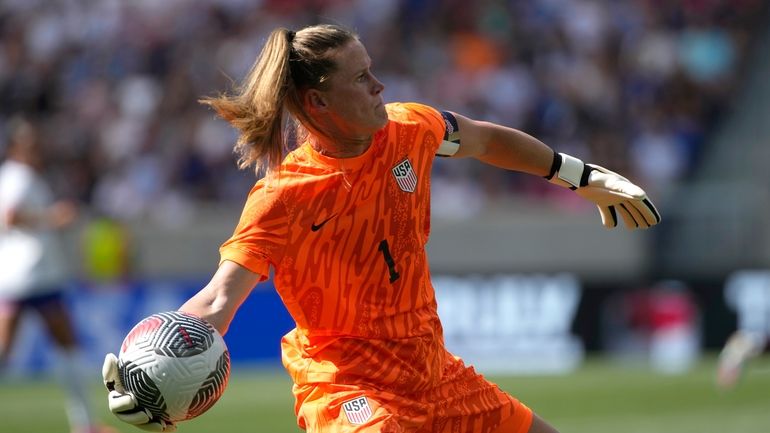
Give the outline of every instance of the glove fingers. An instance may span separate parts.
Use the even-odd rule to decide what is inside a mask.
[[[639,207],[641,202],[636,200],[632,200],[625,203],[625,205],[629,212],[633,217],[639,228],[645,229],[649,228],[652,224],[648,220]]]
[[[614,206],[597,206],[600,212],[601,217],[603,225],[607,228],[613,228],[617,226],[618,219],[617,218],[617,214]]]
[[[661,218],[656,208],[647,197],[645,191],[624,177],[603,167],[592,164],[586,164],[581,177],[579,187],[575,190],[578,195],[594,203],[598,206],[601,216],[603,225],[608,228],[612,228],[618,226],[618,212],[623,220],[627,229],[648,228],[660,222]]]
[[[645,197],[639,204],[635,203],[635,204],[640,211],[645,217],[650,226],[654,225],[660,222],[661,220],[660,214],[658,212],[652,201]]]
[[[105,358],[102,368],[103,383],[109,391],[116,390],[123,394],[124,390],[119,375],[118,358],[113,353],[108,353]]]
[[[121,413],[114,413],[115,416],[123,422],[134,425],[138,426],[142,426],[150,422],[151,418],[145,411],[142,410],[140,411]]]
[[[115,391],[111,391],[109,397],[109,408],[117,418],[123,422],[130,424],[147,431],[158,432],[171,432],[176,431],[176,424],[155,418],[148,410],[139,408],[133,395],[129,394],[121,394]]]
[[[137,408],[138,405],[136,400],[132,394],[121,393],[117,391],[110,391],[108,397],[108,405],[111,412],[116,413],[122,413],[132,411]]]
[[[176,431],[176,427],[174,423],[168,423],[162,420],[154,419],[152,415],[148,410],[140,408],[138,403],[134,395],[126,392],[120,380],[118,359],[114,354],[110,353],[105,356],[105,360],[102,369],[103,382],[109,391],[108,398],[108,402],[109,410],[121,421],[135,426],[146,431],[157,432],[172,432]]]
[[[638,228],[639,225],[633,215],[629,210],[629,207],[633,208],[633,206],[628,206],[624,203],[620,203],[616,208],[618,212],[623,220],[627,228],[632,230]]]
[[[630,200],[627,204],[627,206],[632,213],[633,213],[635,217],[638,215],[638,219],[637,217],[636,220],[641,228],[648,228],[653,225],[657,222],[654,216],[650,210],[642,201],[638,200]]]

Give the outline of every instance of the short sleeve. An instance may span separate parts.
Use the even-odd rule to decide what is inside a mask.
[[[266,188],[262,179],[252,190],[248,197],[238,224],[233,234],[220,248],[220,262],[227,260],[232,261],[260,275],[262,282],[268,278],[270,264],[274,267],[281,261],[285,247],[287,236],[287,215],[278,193],[270,188]]]
[[[419,122],[431,133],[437,138],[429,142],[436,146],[428,150],[432,153],[436,152],[446,133],[447,127],[441,113],[433,107],[417,103],[405,103],[404,106],[408,111],[410,120]]]

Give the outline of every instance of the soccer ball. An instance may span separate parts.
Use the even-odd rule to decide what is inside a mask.
[[[211,324],[195,316],[178,311],[170,311],[151,315],[136,324],[124,339],[118,358],[120,378],[126,390],[134,394],[140,406],[150,411],[154,417],[170,422],[179,422],[197,417],[209,409],[219,398],[225,390],[230,374],[230,356],[223,338]]]

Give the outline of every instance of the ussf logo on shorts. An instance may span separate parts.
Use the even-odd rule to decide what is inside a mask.
[[[417,177],[408,158],[402,161],[392,168],[392,172],[401,190],[411,193],[415,191],[417,184]]]
[[[372,411],[367,399],[365,396],[361,396],[354,399],[343,402],[342,407],[348,421],[354,425],[359,425],[363,424],[370,419],[372,415]]]

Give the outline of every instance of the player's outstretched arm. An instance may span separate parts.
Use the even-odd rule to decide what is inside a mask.
[[[643,189],[616,173],[597,165],[585,163],[579,159],[562,153],[558,153],[537,139],[521,131],[488,122],[476,121],[453,113],[449,113],[455,117],[459,134],[459,146],[453,157],[472,157],[494,166],[544,177],[554,184],[574,190],[580,196],[596,204],[605,228],[617,227],[619,214],[628,229],[648,228],[659,223],[661,218],[659,213]]]

